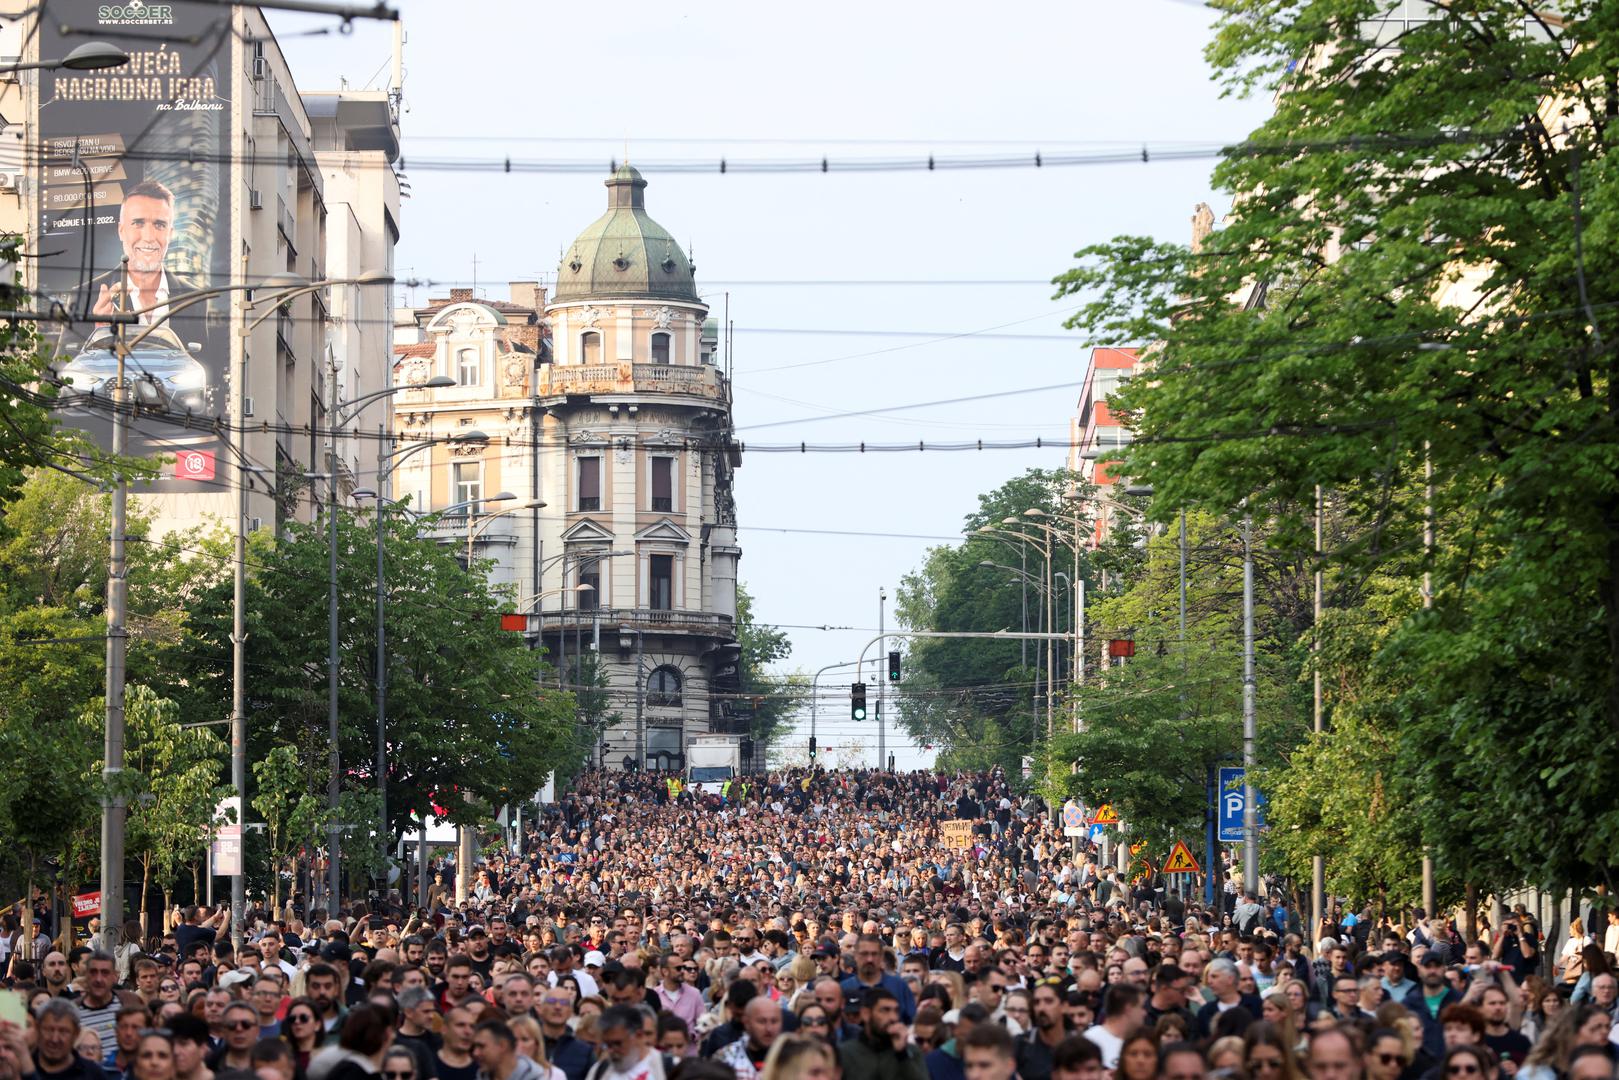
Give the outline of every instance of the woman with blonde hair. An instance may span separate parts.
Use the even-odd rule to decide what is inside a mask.
[[[812,1036],[793,1033],[781,1036],[772,1046],[766,1058],[759,1080],[836,1080],[837,1070],[832,1049],[828,1043]]]
[[[530,1016],[524,1015],[508,1019],[508,1025],[515,1036],[517,1052],[534,1062],[539,1070],[539,1076],[549,1080],[567,1080],[561,1069],[550,1064],[545,1055],[543,1033],[537,1021]]]
[[[1229,1035],[1217,1039],[1209,1046],[1205,1057],[1207,1068],[1212,1072],[1220,1072],[1226,1075],[1236,1075],[1241,1072],[1244,1062],[1245,1050],[1243,1038],[1235,1035]],[[1266,1080],[1277,1080],[1274,1076]]]
[[[1547,1026],[1543,1035],[1530,1051],[1516,1075],[1518,1080],[1556,1080],[1567,1075],[1570,1058],[1577,1047],[1582,1045],[1607,1046],[1610,1024],[1607,1013],[1593,1005],[1583,1003],[1562,1008]]]

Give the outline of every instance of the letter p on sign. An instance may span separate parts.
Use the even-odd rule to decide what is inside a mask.
[[[199,450],[182,450],[176,456],[174,476],[178,479],[209,481],[215,479],[215,457],[212,452]]]

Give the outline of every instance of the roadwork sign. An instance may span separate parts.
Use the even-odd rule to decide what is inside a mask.
[[[1162,871],[1167,874],[1180,873],[1200,873],[1200,867],[1192,853],[1184,842],[1177,840],[1163,866]]]

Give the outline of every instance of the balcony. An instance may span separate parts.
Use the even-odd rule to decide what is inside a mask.
[[[620,364],[562,365],[550,364],[542,366],[537,393],[540,398],[575,394],[659,394],[698,397],[718,401],[726,400],[726,389],[719,371],[710,365]]]
[[[537,623],[547,631],[554,631],[560,626],[569,630],[580,628],[588,631],[598,620],[604,629],[615,627],[665,633],[689,633],[729,639],[734,633],[733,618],[719,613],[677,609],[671,610],[636,608],[602,608],[597,610],[573,609],[560,612],[553,610],[541,612]]]

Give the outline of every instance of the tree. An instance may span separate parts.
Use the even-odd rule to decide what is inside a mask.
[[[143,867],[139,917],[144,935],[148,930],[148,891],[155,882],[163,891],[165,912],[169,910],[174,884],[182,869],[203,850],[218,802],[232,790],[220,784],[228,751],[222,740],[207,728],[183,728],[175,702],[159,697],[149,688],[135,683],[126,689],[126,767],[123,793],[128,801],[127,851]],[[99,704],[91,710],[90,723],[98,723],[102,712]]]
[[[475,825],[492,816],[495,806],[537,792],[573,735],[574,699],[570,693],[535,686],[534,657],[520,636],[500,630],[499,615],[511,603],[488,585],[481,563],[469,575],[452,549],[422,535],[422,524],[390,515],[385,536],[388,709],[387,722],[389,837],[414,828],[413,820],[435,801],[449,809],[452,822]],[[257,760],[279,746],[293,747],[316,789],[325,790],[329,747],[326,679],[328,534],[326,525],[290,525],[281,539],[254,538],[248,588],[248,669],[255,674],[249,694],[250,755]],[[344,788],[367,792],[376,789],[375,524],[342,511],[338,518],[339,670],[339,746]],[[205,689],[211,710],[226,710],[229,692],[230,581],[225,578],[206,587],[189,624],[199,639],[186,677]],[[374,838],[357,841],[366,849],[377,846]]]
[[[324,802],[312,791],[312,780],[294,747],[283,745],[272,748],[252,766],[256,790],[250,804],[265,826],[266,841],[271,859],[271,902],[273,911],[280,911],[282,868],[286,868],[288,880],[297,882],[297,859],[302,851],[314,848],[322,839],[326,822]]]
[[[966,517],[962,544],[931,547],[922,566],[904,577],[896,594],[895,612],[901,629],[917,631],[1036,631],[1043,628],[1045,558],[1038,543],[1019,541],[1012,534],[1021,527],[1001,525],[1004,519],[1032,520],[1025,512],[1035,508],[1053,519],[1073,515],[1084,486],[1069,471],[1032,469],[979,498],[979,508]],[[1012,640],[904,638],[904,679],[899,688],[899,719],[915,741],[940,748],[942,762],[999,764],[1016,777],[1021,756],[1033,753],[1044,737],[1044,693],[1034,667],[1044,665],[1045,643]],[[1065,536],[1053,545],[1054,568],[1072,576],[1072,548],[1065,545]],[[1055,601],[1062,615],[1052,622],[1061,629],[1073,600],[1059,579]],[[1055,666],[1062,683],[1072,655],[1059,648]],[[1080,576],[1088,579],[1092,572],[1088,560],[1080,566]],[[1033,528],[1022,528],[1029,537],[1039,536]]]
[[[790,726],[793,717],[808,692],[808,680],[801,674],[773,674],[768,669],[791,655],[791,641],[786,632],[754,620],[752,595],[738,582],[735,633],[739,645],[737,709],[745,718],[743,729],[756,743],[767,744],[776,741]]]
[[[1378,759],[1408,771],[1414,786],[1400,793],[1444,872],[1556,888],[1619,888],[1619,462],[1619,320],[1599,288],[1619,267],[1619,193],[1613,148],[1619,45],[1613,5],[1586,0],[1559,3],[1555,19],[1518,2],[1434,3],[1430,20],[1385,19],[1382,0],[1225,0],[1209,56],[1232,92],[1277,91],[1274,115],[1214,169],[1215,185],[1234,194],[1233,214],[1195,249],[1131,236],[1079,252],[1080,266],[1057,279],[1059,293],[1088,299],[1074,322],[1102,343],[1158,342],[1151,371],[1117,395],[1138,433],[1123,470],[1155,488],[1155,508],[1233,513],[1240,504],[1271,526],[1276,551],[1310,557],[1309,517],[1319,487],[1350,526],[1325,555],[1341,583],[1390,576],[1411,592],[1429,574],[1433,607],[1388,608],[1391,626],[1359,629],[1381,643],[1368,666],[1327,673],[1331,709],[1364,700],[1367,682],[1398,688],[1373,710],[1391,743]],[[1275,806],[1273,830],[1314,827],[1304,798]],[[1329,737],[1344,751],[1359,719]],[[1392,789],[1363,788],[1363,808]]]

